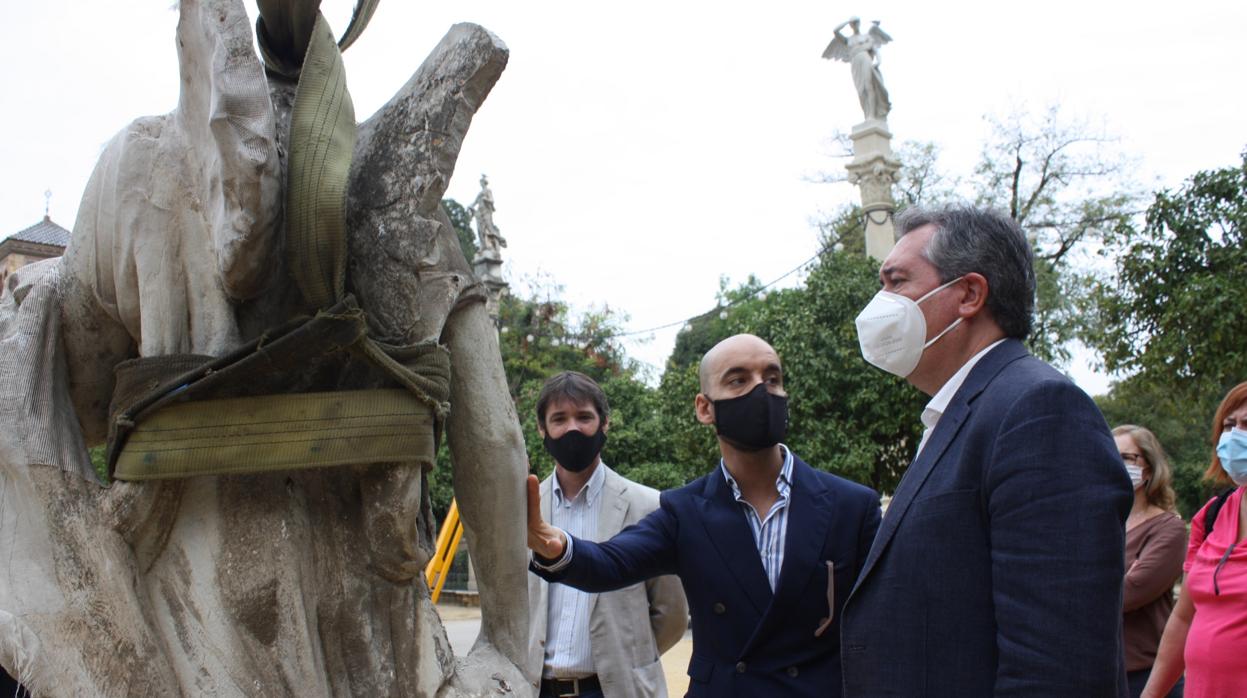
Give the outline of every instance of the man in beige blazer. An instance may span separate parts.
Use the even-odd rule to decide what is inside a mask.
[[[677,576],[662,576],[616,591],[598,594],[587,593],[529,575],[530,639],[526,670],[540,698],[570,696],[617,698],[666,697],[667,691],[659,656],[680,640],[688,625],[688,606]],[[581,537],[603,542],[659,507],[658,491],[625,479],[601,462],[600,455],[609,426],[609,406],[599,386],[585,375],[568,371],[548,379],[537,402],[538,431],[555,462],[555,472],[540,485],[542,516],[563,528],[579,529]]]

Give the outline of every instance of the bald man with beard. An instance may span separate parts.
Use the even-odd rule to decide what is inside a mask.
[[[697,421],[715,428],[722,458],[715,469],[686,486],[661,493],[659,509],[607,541],[598,544],[571,536],[541,520],[536,476],[528,479],[529,546],[534,552],[531,570],[542,578],[592,592],[612,591],[664,574],[678,574],[690,605],[693,636],[689,696],[841,696],[839,612],[870,548],[880,520],[879,497],[872,490],[810,467],[781,443],[787,431],[787,401],[780,358],[768,343],[753,335],[735,335],[717,344],[702,358],[695,410]]]

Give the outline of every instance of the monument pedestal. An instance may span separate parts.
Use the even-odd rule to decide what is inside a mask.
[[[865,221],[866,254],[882,262],[895,243],[895,232],[892,220],[895,204],[892,194],[892,186],[899,178],[900,161],[894,156],[890,146],[892,135],[885,120],[869,119],[853,127],[850,136],[853,143],[854,158],[847,166],[849,182],[859,186],[862,208]]]
[[[485,286],[487,293],[486,307],[490,317],[497,322],[500,311],[499,305],[501,296],[509,286],[502,276],[502,260],[500,255],[496,250],[482,249],[477,252],[472,262],[474,272],[478,280]]]

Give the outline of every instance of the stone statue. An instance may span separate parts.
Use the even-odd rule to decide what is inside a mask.
[[[486,256],[499,256],[501,247],[506,247],[507,243],[493,221],[495,206],[492,192],[489,187],[487,178],[483,173],[480,179],[481,190],[474,202],[471,210],[476,223],[481,252]]]
[[[823,59],[832,59],[850,63],[852,76],[862,109],[866,120],[885,120],[891,108],[889,97],[880,72],[878,49],[893,39],[878,26],[879,22],[874,20],[867,34],[860,34],[860,18],[853,17],[834,28],[835,36],[822,54]],[[846,26],[852,27],[853,34],[847,37],[840,32]]]
[[[334,45],[315,0],[259,0],[261,65],[242,0],[180,0],[177,37],[182,93],[173,113],[134,121],[107,145],[89,182],[66,255],[25,267],[0,299],[0,549],[0,665],[39,695],[432,696],[528,694],[519,665],[526,647],[523,443],[484,298],[440,205],[468,125],[508,62],[503,42],[475,24],[455,25],[404,87],[359,129],[342,192],[346,235],[342,285],[366,315],[368,336],[387,346],[433,346],[449,352],[448,436],[456,493],[477,575],[483,614],[481,635],[465,660],[455,659],[420,572],[431,554],[434,526],[425,485],[432,462],[382,462],[260,473],[98,484],[86,449],[108,435],[117,364],[138,358],[211,359],[257,339],[310,308],[283,253],[294,216],[284,190],[292,158],[291,120],[307,45]],[[340,350],[295,367],[286,380],[302,391],[335,391],[390,386],[386,373]],[[361,0],[351,24],[370,13],[375,2]],[[348,98],[339,110],[353,118]]]

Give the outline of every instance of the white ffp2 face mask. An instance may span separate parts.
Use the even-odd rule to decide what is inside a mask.
[[[918,305],[936,293],[965,278],[958,277],[932,290],[915,301],[899,294],[880,290],[855,319],[862,356],[870,364],[903,378],[908,376],[917,367],[924,350],[958,325],[963,319],[959,317],[932,339],[924,342],[927,330],[925,319]]]

